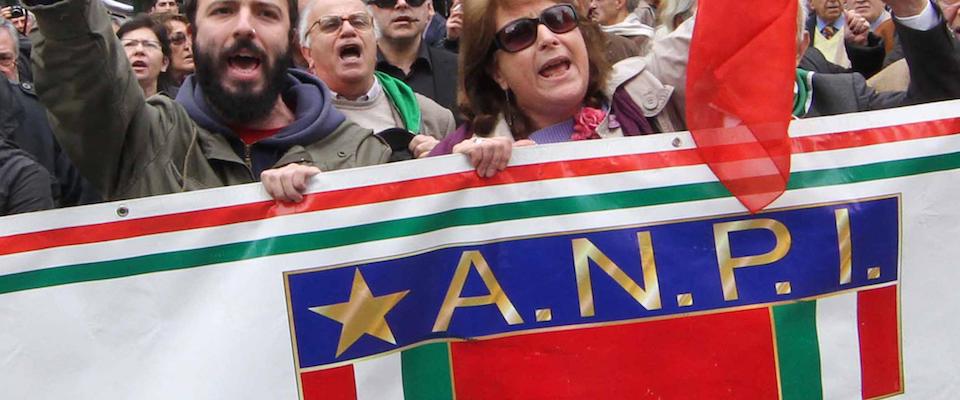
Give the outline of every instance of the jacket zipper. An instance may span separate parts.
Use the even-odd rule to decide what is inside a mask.
[[[244,159],[243,157],[244,162],[247,167],[251,177],[253,177],[252,162],[251,154],[252,152],[252,145],[244,144]]]

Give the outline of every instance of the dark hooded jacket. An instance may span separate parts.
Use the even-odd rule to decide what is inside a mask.
[[[51,177],[45,169],[39,165],[25,152],[17,148],[5,139],[0,136],[0,216],[49,209],[54,207],[54,202],[51,191]]]
[[[297,119],[274,136],[248,147],[243,145],[234,132],[212,112],[194,79],[185,80],[175,101],[161,94],[145,99],[101,3],[82,0],[63,0],[49,6],[32,8],[39,20],[40,34],[34,36],[34,57],[42,67],[35,70],[37,91],[54,118],[58,138],[83,175],[109,199],[131,198],[253,182],[259,180],[261,171],[293,163],[314,165],[325,171],[385,163],[392,153],[388,145],[371,131],[346,120],[330,103],[330,92],[322,82],[302,72],[290,70],[281,96],[292,109]]]
[[[13,129],[4,132],[5,136],[21,149],[28,153],[50,173],[54,181],[54,199],[58,199],[58,204],[63,207],[94,203],[102,200],[92,185],[81,177],[79,172],[57,142],[47,117],[46,110],[36,97],[32,84],[11,82],[2,89],[10,92],[10,99],[0,102],[4,108],[8,106],[21,111],[22,117]]]

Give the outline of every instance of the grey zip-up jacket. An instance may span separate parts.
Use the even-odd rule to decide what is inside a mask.
[[[103,6],[99,0],[63,0],[52,4],[29,7],[38,17],[39,34],[31,36],[37,92],[51,114],[51,121],[59,140],[83,175],[111,200],[146,196],[253,182],[257,181],[262,170],[294,163],[314,165],[325,171],[385,163],[391,154],[389,146],[372,132],[347,120],[330,103],[330,93],[321,81],[300,71],[290,70],[283,96],[295,105],[295,121],[275,135],[250,147],[245,147],[232,130],[211,112],[198,85],[188,78],[178,96],[179,103],[162,95],[145,99]]]

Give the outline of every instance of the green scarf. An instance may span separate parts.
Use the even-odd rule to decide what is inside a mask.
[[[801,117],[807,113],[811,98],[813,93],[812,82],[812,72],[797,68],[796,71],[796,92],[794,98],[794,105],[792,113],[796,117]]]
[[[402,81],[387,74],[379,71],[375,71],[375,75],[388,98],[400,115],[404,123],[407,130],[415,134],[419,134],[421,126],[421,112],[414,91]]]

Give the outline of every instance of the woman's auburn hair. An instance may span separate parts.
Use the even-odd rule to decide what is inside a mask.
[[[530,123],[524,112],[517,107],[514,101],[509,101],[508,96],[491,76],[494,67],[496,24],[496,14],[498,10],[530,3],[537,0],[464,0],[463,26],[460,41],[459,66],[458,105],[466,121],[470,122],[473,133],[482,136],[488,136],[493,130],[501,114],[508,120],[514,139],[523,139],[531,135]],[[605,49],[605,37],[599,26],[586,18],[586,13],[574,4],[577,10],[579,30],[586,45],[589,67],[589,79],[584,101],[587,106],[599,107],[607,100],[604,91],[611,72],[611,65],[607,59]],[[549,0],[559,4],[570,4],[559,0]]]

